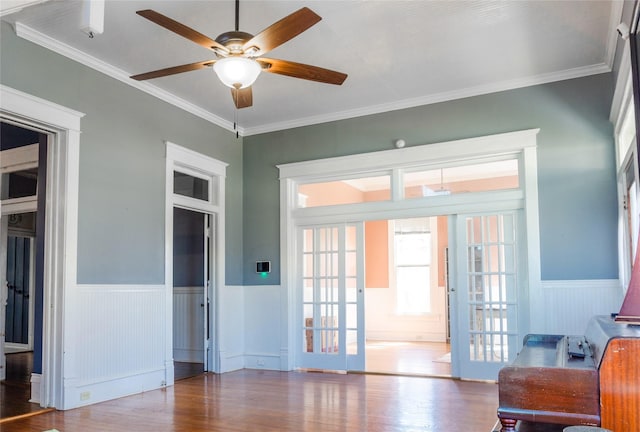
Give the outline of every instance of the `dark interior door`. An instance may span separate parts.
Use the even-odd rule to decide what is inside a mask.
[[[24,344],[28,344],[29,325],[29,304],[30,254],[30,239],[25,237],[20,237],[8,236],[7,255],[7,282],[8,294],[6,310],[6,342]]]

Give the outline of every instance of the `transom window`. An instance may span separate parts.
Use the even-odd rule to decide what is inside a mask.
[[[356,178],[349,178],[312,181],[298,184],[297,189],[297,208],[305,208],[422,198],[468,193],[516,189],[520,188],[519,160],[517,155],[512,154],[502,158],[486,160],[468,160],[448,163],[444,165],[413,166],[391,170],[389,174],[362,175]]]

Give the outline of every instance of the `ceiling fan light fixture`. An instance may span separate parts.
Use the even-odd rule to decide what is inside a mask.
[[[243,57],[226,57],[215,62],[213,67],[219,79],[227,86],[231,88],[243,89],[250,86],[254,83],[261,71],[261,66],[257,61]]]

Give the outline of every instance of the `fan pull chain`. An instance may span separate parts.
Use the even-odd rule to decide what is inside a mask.
[[[238,121],[238,110],[237,106],[235,106],[234,113],[234,130],[236,133],[236,139],[240,138],[239,137],[239,133],[237,125]],[[237,88],[235,89],[236,95],[236,99],[237,101],[239,96],[238,94],[238,90]]]

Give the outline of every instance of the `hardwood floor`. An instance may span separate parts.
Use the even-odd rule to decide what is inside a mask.
[[[176,381],[196,376],[200,374],[204,373],[204,364],[200,363],[180,362],[174,361],[174,380]]]
[[[446,343],[430,342],[379,341],[366,340],[366,371],[369,372],[408,375],[451,376],[451,363],[441,360],[443,356],[450,352],[450,345]]]
[[[52,412],[25,419],[1,424],[2,432],[41,431],[53,429],[66,432],[85,431],[223,431],[227,432],[264,431],[380,432],[419,431],[463,431],[484,432],[491,431],[496,421],[497,397],[497,384],[434,378],[355,374],[334,374],[242,370],[218,375],[206,374],[179,381],[171,387],[63,412]]]
[[[33,356],[33,352],[22,352],[18,353],[7,354],[6,359],[7,379],[0,382],[0,422],[5,418],[36,412],[43,410],[38,404],[28,402],[30,395],[31,387],[30,380],[32,368]]]

